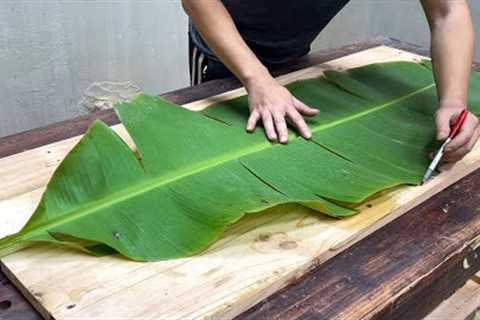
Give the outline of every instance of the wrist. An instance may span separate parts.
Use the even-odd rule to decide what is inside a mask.
[[[457,88],[445,88],[444,90],[440,90],[439,95],[439,107],[462,108],[466,108],[468,96],[468,92],[466,92]]]
[[[439,103],[439,107],[442,108],[467,108],[467,104],[466,99],[462,98],[450,97],[448,98],[442,98]]]
[[[254,72],[250,72],[242,76],[240,80],[248,92],[249,92],[258,88],[265,87],[269,86],[273,84],[276,84],[276,80],[272,77],[267,69],[263,65],[259,69]]]

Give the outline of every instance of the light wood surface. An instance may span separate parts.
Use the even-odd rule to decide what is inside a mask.
[[[233,226],[224,236],[202,255],[190,258],[153,263],[132,262],[116,257],[95,258],[78,252],[49,245],[38,245],[2,259],[1,267],[45,317],[52,315],[57,319],[150,319],[154,318],[183,319],[225,319],[232,318],[303,274],[309,269],[339,253],[354,243],[476,169],[480,167],[480,148],[476,147],[471,154],[453,168],[421,187],[405,187],[390,191],[363,205],[361,214],[348,219],[336,220],[325,217],[297,205],[278,207],[261,214],[249,216]],[[60,161],[80,138],[73,138],[9,157],[0,159],[0,237],[18,231],[34,210],[49,178]],[[388,47],[378,47],[280,77],[282,83],[319,76],[326,69],[342,70],[371,63],[403,60],[418,61],[423,57]],[[188,109],[199,110],[217,101],[234,97],[245,93],[242,88],[231,92],[187,105]],[[132,145],[123,127],[118,125],[113,128]]]
[[[473,280],[469,280],[467,283],[448,299],[443,302],[433,311],[426,317],[422,320],[461,320],[474,319],[473,314],[480,309],[480,284]]]

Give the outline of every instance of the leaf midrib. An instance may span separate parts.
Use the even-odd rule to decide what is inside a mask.
[[[84,206],[78,207],[65,213],[57,218],[47,223],[35,227],[33,233],[26,230],[23,240],[27,240],[44,231],[50,229],[88,215],[93,212],[137,196],[176,181],[195,174],[212,167],[216,166],[277,146],[266,140],[264,142],[218,157],[202,162],[195,166],[190,167],[180,173],[177,170],[170,174],[158,177],[147,179],[142,183],[136,184],[132,187],[115,192],[108,196],[92,202]],[[410,93],[375,107],[329,123],[311,129],[312,135],[317,132],[331,128],[370,114],[386,108],[430,89],[434,87],[436,83],[432,83]],[[296,138],[297,134],[291,133],[288,138]]]

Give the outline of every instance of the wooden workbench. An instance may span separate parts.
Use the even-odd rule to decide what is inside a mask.
[[[361,314],[368,318],[413,319],[420,318],[451,294],[479,269],[480,263],[476,253],[477,245],[476,236],[480,234],[480,216],[476,216],[476,209],[480,203],[480,195],[475,194],[480,182],[480,171],[473,174],[381,229],[330,261],[317,267],[314,271],[237,318],[242,319],[350,318],[357,319]],[[83,133],[94,118],[101,118],[111,125],[118,122],[112,111],[106,111],[13,136],[0,139],[0,158]],[[303,59],[293,66],[278,70],[277,74],[286,73],[382,44],[424,54],[419,48],[395,40],[382,38],[337,49],[319,52]],[[0,307],[0,319],[34,319],[39,317],[4,277],[0,276]],[[231,79],[212,82],[194,88],[184,89],[163,96],[181,105],[239,87],[238,81]]]

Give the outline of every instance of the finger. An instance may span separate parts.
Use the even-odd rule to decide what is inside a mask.
[[[448,154],[444,157],[444,161],[447,162],[456,162],[460,160],[466,156],[474,147],[478,140],[480,135],[480,129],[477,128],[474,133],[470,140],[467,143],[456,150],[455,151]]]
[[[310,139],[311,137],[311,133],[308,127],[303,118],[295,108],[288,108],[287,111],[287,115],[288,117],[291,121],[293,125],[298,131],[301,135],[303,137],[306,139]]]
[[[460,150],[459,148],[459,150],[444,156],[442,159],[442,163],[449,164],[455,163],[459,161],[464,157],[467,152],[466,150]],[[460,148],[462,149],[466,148],[464,147]]]
[[[448,154],[447,154],[443,157],[442,162],[447,163],[453,163],[457,162],[461,160],[470,152],[472,147],[468,144],[467,144],[452,152]]]
[[[470,114],[467,118],[465,123],[460,130],[458,134],[447,146],[445,150],[447,154],[453,152],[456,150],[467,144],[473,136],[478,126],[478,121],[476,117]]]
[[[436,125],[437,131],[437,140],[442,141],[446,139],[450,133],[450,121],[452,116],[452,112],[448,109],[444,109],[440,108],[437,112],[435,118]]]
[[[470,151],[474,149],[480,138],[480,127],[477,127],[477,129],[475,131],[474,137],[471,141],[472,145],[471,146]]]
[[[255,130],[257,123],[260,118],[260,114],[255,110],[250,114],[249,118],[247,122],[246,130],[249,132],[253,132]]]
[[[441,163],[439,167],[438,166],[438,171],[440,172],[444,172],[450,170],[454,165],[454,163],[450,162],[446,162],[448,163]]]
[[[268,112],[263,112],[262,115],[262,120],[265,131],[267,138],[271,141],[276,141],[277,139],[277,135],[275,131],[271,114]]]
[[[442,163],[445,164],[454,164],[459,161],[463,159],[465,155],[465,154],[456,153],[442,159]]]
[[[294,96],[293,99],[294,105],[297,111],[306,116],[310,116],[311,117],[316,115],[320,112],[318,109],[312,108],[308,106],[296,98]]]
[[[472,151],[474,147],[475,147],[477,143],[480,138],[480,127],[477,127],[472,138],[469,143],[469,151]]]
[[[277,112],[273,114],[273,117],[275,125],[276,130],[278,134],[280,143],[284,144],[288,143],[288,132],[287,125],[285,120],[285,116],[281,113]]]

